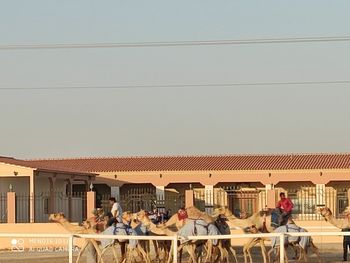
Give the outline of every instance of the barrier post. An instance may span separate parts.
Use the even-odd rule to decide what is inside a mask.
[[[177,242],[178,240],[177,235],[175,235],[173,241],[173,262],[176,263],[178,262],[178,246]]]
[[[73,263],[73,240],[74,236],[72,235],[70,235],[68,244],[69,256],[69,263]]]
[[[284,233],[281,233],[279,238],[280,238],[280,263],[284,263],[285,255],[284,237]]]

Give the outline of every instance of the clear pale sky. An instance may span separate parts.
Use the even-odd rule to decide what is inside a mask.
[[[350,85],[285,86],[181,88],[171,89],[167,88],[112,90],[0,90],[0,155],[22,158],[92,156],[163,155],[202,154],[324,152],[350,152]],[[339,36],[350,35],[350,1],[109,1],[70,1],[58,0],[0,1],[0,44],[77,43],[204,40],[320,36]],[[350,42],[305,43],[215,46],[125,48],[105,49],[26,50],[0,50],[0,87],[20,88],[66,86],[146,85],[208,83],[316,81],[350,80]]]

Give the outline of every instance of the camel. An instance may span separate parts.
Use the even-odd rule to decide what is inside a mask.
[[[215,250],[219,250],[220,258],[220,262],[229,261],[229,255],[233,255],[237,263],[236,253],[235,250],[231,246],[231,245],[223,240],[219,240],[216,246],[213,245],[213,240],[209,240],[206,242],[200,241],[189,242],[185,242],[179,246],[180,253],[183,248],[187,250],[190,255],[192,261],[196,262],[197,257],[195,252],[194,252],[197,246],[206,243],[206,247],[207,255],[206,260],[213,261],[212,255],[216,255]],[[207,226],[209,226],[208,230],[212,232],[217,234],[221,234],[217,227],[215,223],[216,218],[209,215],[193,206],[186,208],[187,216],[186,214],[186,219],[180,219],[178,213],[173,215],[166,223],[161,226],[162,229],[171,227],[175,225],[178,231],[188,223],[196,225],[197,220],[203,220]],[[182,208],[178,211],[184,211]]]
[[[154,235],[163,236],[173,236],[177,233],[167,228],[158,228],[149,218],[146,212],[147,211],[142,210],[136,214],[137,219],[147,228],[148,233],[150,233]],[[166,261],[168,258],[168,262],[170,262],[171,258],[170,254],[171,254],[172,243],[170,247],[169,245],[169,241],[158,241],[154,240],[153,245],[157,255],[158,256],[160,261]]]
[[[113,248],[114,260],[118,262],[118,258],[116,252],[116,246],[119,245],[121,249],[122,255],[121,262],[127,261],[128,262],[133,262],[135,258],[135,260],[139,262],[150,262],[149,256],[146,252],[144,247],[144,241],[129,240],[129,244],[126,248],[127,239],[121,240],[114,239],[112,242],[105,240],[107,243],[103,249],[101,255],[103,255],[109,248]],[[133,214],[128,211],[122,213],[122,223],[117,223],[116,226],[117,231],[115,234],[118,235],[128,235],[128,232],[130,232],[130,235],[142,235],[144,234],[140,228],[140,223],[133,219]],[[105,234],[114,234],[115,227],[111,226],[112,227],[107,228]],[[129,230],[125,227],[128,225],[131,226]]]
[[[258,230],[264,233],[274,232],[275,228],[271,226],[271,210],[264,211],[258,212],[249,217],[245,219],[240,219],[235,217],[229,209],[224,207],[214,209],[214,216],[221,214],[225,215],[232,224],[236,226],[244,229],[248,229],[254,226]],[[267,261],[268,256],[266,248],[264,241],[267,239],[260,238],[256,239],[252,238],[245,244],[243,249],[245,258],[245,263],[247,262],[247,257],[249,257],[251,263],[252,261],[250,251],[256,244],[260,245],[263,257],[264,263],[268,262]],[[318,248],[314,244],[311,239],[310,243],[310,247],[315,254],[319,258]],[[302,256],[305,260],[307,251],[301,248],[299,248],[301,252],[300,259]]]
[[[344,219],[338,219],[334,218],[334,217],[331,210],[327,207],[321,207],[316,210],[316,212],[319,214],[328,222],[339,229],[350,228],[350,207],[347,207],[343,213],[348,218]]]
[[[80,226],[72,224],[66,219],[63,213],[56,213],[54,214],[50,214],[49,217],[49,221],[58,223],[63,226],[66,230],[73,234],[96,234],[95,230],[90,228],[87,228],[83,226]],[[101,251],[97,242],[95,239],[84,239],[84,242],[78,255],[76,262],[77,263],[79,262],[81,256],[85,250],[88,246],[88,245],[92,245],[96,251],[97,254],[100,262],[103,263],[103,261]]]

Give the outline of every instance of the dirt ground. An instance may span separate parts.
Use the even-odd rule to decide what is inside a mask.
[[[0,254],[0,263],[15,263],[20,262],[33,263],[68,263],[68,256],[67,252],[49,252],[16,252],[2,251]],[[316,244],[319,248],[322,262],[326,263],[331,262],[342,262],[342,244],[324,244]],[[258,262],[263,262],[261,256],[260,250],[257,246],[253,250],[253,262],[260,263]],[[244,262],[241,246],[236,248],[238,258],[238,262]],[[105,263],[112,263],[113,259],[111,253],[105,255],[104,259]],[[316,257],[313,255],[309,255],[308,262],[318,262]],[[288,254],[289,262],[297,262],[294,260],[292,260],[292,251],[289,251]],[[80,262],[86,262],[85,256]],[[182,262],[186,262],[186,257],[185,255]],[[349,259],[350,261],[350,254]]]

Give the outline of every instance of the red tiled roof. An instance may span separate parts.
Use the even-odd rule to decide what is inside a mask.
[[[37,163],[39,162],[33,162],[29,160],[22,160],[9,157],[4,157],[0,156],[0,163],[4,163],[19,166],[26,167],[34,169],[43,171],[47,171],[59,173],[72,173],[82,175],[96,175],[89,172],[72,168],[71,168],[64,166],[55,166],[55,164],[50,162],[43,162]]]
[[[139,157],[121,157],[99,158],[83,158],[61,159],[31,160],[30,163],[39,165],[46,164],[88,172],[111,172],[134,171],[199,171],[222,170],[282,170],[305,169],[350,169],[350,153],[326,154],[286,154],[264,155],[236,155],[202,156],[171,156]]]

